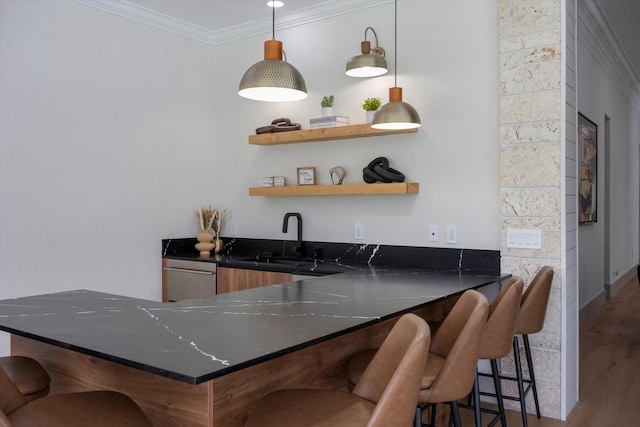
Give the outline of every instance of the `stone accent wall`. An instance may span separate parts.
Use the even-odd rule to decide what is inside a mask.
[[[530,337],[542,414],[547,417],[560,418],[561,412],[562,321],[563,251],[564,159],[562,142],[564,133],[562,71],[562,14],[564,3],[559,0],[499,0],[500,98],[500,130],[501,158],[500,169],[502,250],[501,268],[503,272],[521,276],[527,285],[542,265],[551,265],[555,270],[553,286],[543,331]],[[542,229],[542,250],[507,249],[506,233],[508,228]],[[513,359],[511,356],[502,360],[504,374],[514,374]],[[506,381],[504,385],[505,394],[518,395],[514,382]],[[533,396],[528,397],[528,411],[533,411]],[[507,406],[515,409],[519,407],[517,402],[508,402]]]

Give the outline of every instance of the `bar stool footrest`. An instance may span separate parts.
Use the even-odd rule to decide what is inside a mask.
[[[480,405],[480,410],[481,412],[490,414],[494,415],[494,416],[489,423],[487,427],[491,427],[497,423],[500,419],[500,412],[489,408],[485,408]],[[460,408],[471,409],[475,409],[475,405],[470,405],[458,403],[458,407]],[[485,393],[481,392],[479,393],[482,395],[490,395]]]

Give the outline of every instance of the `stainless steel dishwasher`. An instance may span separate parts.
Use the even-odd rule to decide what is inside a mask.
[[[205,262],[171,259],[165,259],[163,267],[163,280],[166,291],[166,302],[174,302],[189,299],[210,297],[216,295],[216,264],[212,262]]]

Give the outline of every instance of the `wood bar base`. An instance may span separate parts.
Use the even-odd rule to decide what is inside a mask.
[[[397,317],[373,325],[249,367],[197,385],[192,385],[141,370],[16,335],[12,335],[12,354],[33,357],[43,365],[52,378],[51,393],[58,393],[105,389],[122,392],[134,399],[156,426],[169,427],[242,427],[252,405],[266,393],[283,388],[311,388],[346,389],[346,365],[350,356],[363,349],[379,346],[396,322]],[[427,320],[433,328],[445,317],[456,299],[452,298],[421,308],[416,313]]]

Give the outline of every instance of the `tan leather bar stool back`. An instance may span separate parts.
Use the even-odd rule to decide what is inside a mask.
[[[487,324],[480,346],[478,357],[480,359],[490,360],[492,374],[477,374],[473,386],[474,406],[476,426],[482,426],[481,411],[487,412],[496,415],[489,425],[493,425],[500,418],[502,426],[506,426],[506,421],[501,389],[500,374],[496,360],[507,356],[511,351],[516,322],[520,307],[524,284],[520,277],[514,276],[505,283],[497,296],[490,306]],[[481,393],[479,389],[478,375],[492,377],[498,405],[498,411],[480,408],[480,395],[493,395],[493,393]]]
[[[523,294],[520,310],[516,323],[515,334],[531,334],[539,332],[543,329],[550,292],[554,273],[552,267],[545,266],[541,268]]]
[[[127,396],[123,394],[109,391],[100,391],[49,395],[29,402],[11,380],[2,368],[0,370],[0,427],[152,427],[151,423],[137,405]]]
[[[465,397],[471,392],[475,376],[480,345],[486,326],[489,308],[487,298],[475,290],[468,290],[458,300],[434,336],[422,380],[421,388],[418,399],[420,406],[416,412],[416,426],[421,425],[422,410],[427,404],[450,403],[454,427],[461,427],[458,409],[457,401]],[[432,421],[436,413],[432,412]]]
[[[554,273],[550,266],[543,266],[529,285],[523,295],[519,313],[516,322],[513,340],[513,349],[516,374],[516,378],[504,376],[500,378],[517,381],[519,397],[503,396],[503,398],[520,402],[523,426],[527,427],[526,395],[529,391],[533,392],[535,407],[537,418],[541,418],[533,363],[528,336],[530,334],[539,332],[543,329]],[[529,380],[523,377],[519,347],[518,334],[522,334],[529,375]]]
[[[0,368],[2,368],[26,399],[31,401],[48,395],[50,390],[50,377],[41,364],[34,359],[22,356],[6,356],[0,358]]]
[[[487,299],[476,290],[468,290],[461,296],[445,319],[433,338],[427,361],[422,373],[422,379],[414,423],[417,427],[422,424],[422,410],[426,405],[444,402],[450,403],[456,427],[460,425],[457,400],[467,396],[471,390],[475,374],[479,348],[486,324],[489,307]],[[357,353],[351,357],[348,368],[348,382],[349,388],[358,383],[375,350],[369,349]],[[435,418],[435,411],[432,411],[432,426]]]
[[[270,393],[263,397],[253,406],[244,427],[296,427],[304,425],[308,427],[404,427],[411,425],[417,403],[420,381],[428,353],[430,340],[430,331],[426,321],[412,314],[406,314],[401,317],[390,332],[352,392],[329,390],[297,389],[281,390]]]

